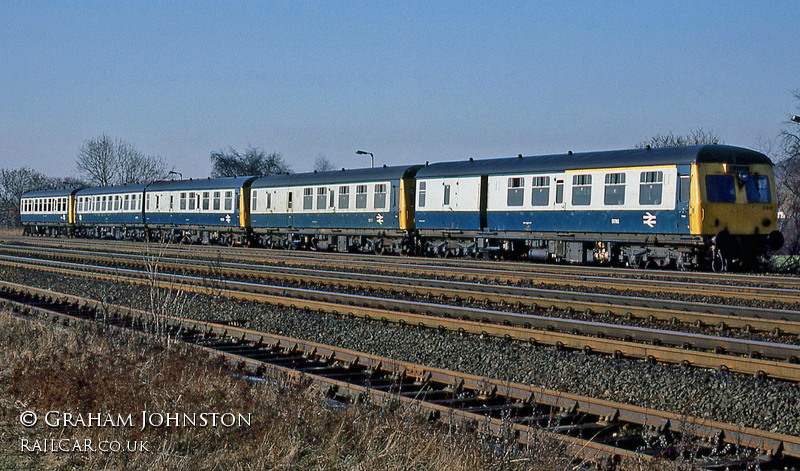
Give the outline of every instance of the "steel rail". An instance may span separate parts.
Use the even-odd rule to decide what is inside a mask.
[[[349,289],[371,289],[386,292],[438,297],[443,300],[482,302],[531,308],[542,306],[553,306],[557,309],[571,309],[589,312],[603,312],[628,318],[668,321],[674,323],[693,324],[698,327],[713,326],[751,331],[782,333],[800,335],[800,311],[714,304],[664,299],[500,285],[487,285],[482,283],[363,273],[347,273],[339,271],[221,262],[210,264],[194,259],[167,258],[159,261],[161,268],[170,268],[173,273],[192,273],[202,276],[217,276],[221,275],[268,280],[322,284]],[[116,266],[143,268],[149,263],[146,256],[128,254],[94,253],[90,254],[48,249],[60,259],[79,260],[83,262],[112,263]]]
[[[351,266],[355,258],[361,266],[384,270],[394,268],[396,272],[417,274],[421,276],[441,276],[443,269],[460,270],[468,275],[461,278],[503,281],[517,283],[523,282],[594,287],[601,283],[622,286],[622,289],[648,291],[655,289],[687,294],[705,294],[709,296],[727,296],[741,299],[800,303],[800,278],[756,275],[741,275],[641,270],[580,266],[576,267],[560,265],[529,264],[520,262],[506,262],[451,260],[446,261],[427,258],[372,256],[368,255],[238,248],[232,250],[221,247],[201,246],[191,246],[191,248],[174,248],[166,249],[187,253],[205,252],[231,255],[233,259],[247,259],[299,266],[314,264],[329,264],[333,266]],[[141,252],[142,243],[111,241],[113,245],[123,249],[129,247],[128,252]],[[710,283],[709,276],[713,276],[713,281],[727,281],[731,283],[753,283],[757,286]],[[76,242],[72,238],[66,244],[79,244],[86,241]],[[656,279],[650,279],[652,274],[664,274]],[[101,241],[84,245],[100,245]]]
[[[20,285],[5,284],[17,293],[33,296],[36,304],[49,299],[49,305],[32,307],[37,314],[44,314],[53,321],[72,322],[87,319],[88,315],[76,316],[69,313],[71,306],[83,311],[87,308],[106,313],[110,310],[115,318],[128,320],[121,326],[129,327],[139,321],[161,318],[180,339],[197,344],[207,350],[224,356],[236,365],[246,367],[255,374],[265,376],[266,369],[299,380],[309,378],[338,392],[342,390],[358,394],[368,394],[377,399],[394,400],[415,405],[434,413],[440,420],[483,424],[488,431],[500,435],[509,429],[508,421],[494,416],[488,407],[489,415],[477,413],[475,407],[458,409],[445,404],[461,403],[459,397],[483,400],[502,398],[507,410],[516,404],[546,406],[552,411],[593,418],[599,426],[606,429],[614,423],[620,429],[626,424],[634,424],[661,435],[671,432],[697,437],[712,448],[716,442],[752,449],[763,455],[765,463],[777,458],[800,458],[800,438],[756,429],[604,400],[418,365],[302,340],[220,324],[159,315],[79,297]],[[592,423],[587,421],[566,427],[551,426],[539,429],[524,425],[525,417],[520,415],[513,421],[512,432],[523,444],[537,433],[562,440],[569,449],[584,459],[603,460],[619,456],[651,460],[640,452],[563,434],[581,430]],[[319,359],[322,368],[291,368],[286,361],[269,362],[262,353],[285,351],[293,358]],[[330,378],[316,372],[327,369],[334,363],[367,373],[367,385],[344,380],[341,373]],[[424,386],[405,394],[399,389],[370,387],[371,378],[379,378],[381,374],[401,383],[404,377]],[[451,393],[453,400],[432,402],[421,391],[434,384]],[[30,304],[5,297],[2,303],[31,310]],[[706,457],[706,464],[718,467],[721,457]],[[203,346],[203,341],[211,338],[214,344]],[[596,434],[604,440],[609,436]],[[59,311],[49,309],[54,304]]]
[[[405,301],[330,292],[170,274],[159,275],[135,270],[87,266],[55,261],[40,261],[26,266],[48,272],[150,286],[282,306],[355,316],[360,318],[492,336],[585,351],[670,363],[725,370],[764,377],[769,377],[800,382],[800,346],[619,325],[482,309]],[[0,263],[15,266],[6,260]]]

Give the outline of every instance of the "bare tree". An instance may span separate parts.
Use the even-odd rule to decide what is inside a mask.
[[[102,186],[134,183],[142,181],[150,181],[164,177],[166,173],[166,164],[163,158],[156,156],[149,156],[136,149],[134,145],[120,139],[115,140],[104,134],[96,138],[86,140],[81,147],[77,159],[77,167],[79,174],[92,184]]]
[[[58,186],[58,179],[52,179],[30,168],[21,168],[17,169],[0,169],[0,225],[6,227],[20,227],[19,201],[23,193],[34,190],[54,188]]]
[[[779,208],[781,212],[780,227],[785,239],[784,252],[793,255],[800,255],[800,123],[788,119],[781,132],[778,148],[777,163],[775,169]],[[797,102],[797,109],[800,110],[800,91],[796,91],[794,95]]]
[[[707,144],[721,144],[723,143],[715,132],[711,131],[706,131],[701,127],[696,129],[690,129],[686,135],[674,135],[671,131],[666,134],[658,134],[647,140],[639,142],[636,146],[638,148],[644,148],[648,146],[652,148],[663,147],[670,147],[687,146]]]
[[[101,186],[105,186],[113,184],[116,168],[114,144],[109,136],[103,134],[100,137],[86,140],[80,148],[77,159],[77,169],[80,174],[90,182]]]
[[[263,149],[250,146],[241,154],[231,147],[228,151],[221,150],[212,152],[210,157],[213,164],[212,177],[228,177],[254,175],[271,175],[285,173],[291,173],[292,171],[288,164],[284,161],[280,154],[275,152],[268,154],[267,155]]]
[[[314,170],[319,172],[330,171],[334,170],[335,168],[332,162],[323,154],[319,154],[315,160]]]

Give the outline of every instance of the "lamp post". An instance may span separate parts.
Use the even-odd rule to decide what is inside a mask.
[[[794,115],[792,115],[790,119],[794,122],[800,123],[800,116]]]
[[[356,153],[358,155],[369,155],[371,159],[371,168],[374,168],[374,155],[370,152],[363,151],[361,150],[357,150]]]
[[[168,175],[178,175],[181,180],[183,179],[182,174],[182,173],[175,171],[172,170],[168,172]]]

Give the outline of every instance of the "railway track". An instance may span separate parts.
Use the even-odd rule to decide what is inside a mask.
[[[151,245],[154,251],[160,251],[166,256],[178,256],[244,262],[302,268],[326,269],[351,272],[356,262],[359,271],[425,278],[443,278],[484,283],[567,289],[614,290],[629,293],[662,293],[672,295],[697,296],[719,300],[734,299],[764,303],[800,304],[800,278],[726,274],[709,278],[709,274],[665,272],[589,267],[556,266],[513,262],[503,262],[384,257],[328,253],[237,248],[231,249],[204,246],[162,247]],[[144,244],[137,243],[77,240],[73,239],[24,239],[24,243],[39,247],[59,248],[59,246],[93,248],[103,247],[100,252],[141,255]],[[7,250],[25,250],[25,245],[3,244],[0,248]]]
[[[720,329],[740,329],[749,332],[766,332],[775,335],[800,335],[800,311],[732,306],[631,296],[625,296],[500,285],[487,285],[482,283],[441,280],[287,267],[280,267],[217,261],[212,263],[193,259],[169,257],[158,261],[160,270],[171,273],[211,277],[224,276],[230,279],[294,285],[300,284],[318,286],[326,290],[357,292],[368,291],[391,297],[421,297],[445,303],[468,304],[485,303],[502,308],[529,309],[536,310],[540,307],[617,315],[631,321],[635,319],[689,325],[696,327],[711,326]],[[35,253],[58,260],[140,270],[145,270],[154,263],[147,256],[96,252],[90,254],[66,249],[38,249]],[[6,252],[28,254],[29,250],[11,249]]]
[[[328,390],[331,396],[341,399],[343,395],[367,395],[376,400],[410,404],[428,412],[429,416],[447,422],[468,422],[489,433],[505,437],[510,435],[523,444],[538,436],[554,437],[565,444],[571,456],[599,462],[612,463],[625,458],[648,462],[658,459],[690,459],[693,467],[715,469],[746,469],[757,466],[761,469],[793,469],[800,466],[800,438],[634,406],[406,363],[329,346],[220,324],[163,316],[56,292],[7,283],[0,288],[0,304],[17,315],[63,323],[86,321],[105,322],[117,327],[146,332],[157,316],[164,334],[223,356],[233,364],[261,377],[286,375],[299,381],[310,379]]]
[[[800,346],[774,342],[767,342],[579,320],[467,307],[410,301],[238,281],[87,265],[56,261],[15,258],[11,261],[7,255],[0,264],[65,275],[184,291],[342,315],[349,315],[366,319],[491,336],[610,355],[723,370],[792,381],[800,381]]]

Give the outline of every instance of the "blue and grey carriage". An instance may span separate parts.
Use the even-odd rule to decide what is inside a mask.
[[[340,251],[387,252],[399,253],[408,250],[410,243],[409,235],[414,231],[414,175],[421,166],[403,166],[270,176],[257,179],[251,185],[250,223],[254,241],[259,245],[267,247],[301,247],[323,250],[332,249]]]
[[[25,235],[59,236],[65,235],[69,236],[73,235],[74,211],[74,196],[78,189],[74,188],[55,189],[26,192],[20,199],[20,217]]]
[[[144,208],[143,208],[145,184],[85,188],[77,191],[75,195],[75,234],[80,237],[117,239],[144,240],[146,235],[144,221]]]
[[[145,221],[151,239],[177,241],[208,244],[214,243],[227,245],[245,243],[248,238],[249,216],[249,191],[251,182],[257,177],[248,176],[242,177],[153,182],[145,188]]]
[[[771,161],[764,155],[747,149],[715,145],[672,148],[640,149],[481,160],[434,164],[422,168],[417,174],[417,226],[424,251],[436,253],[483,254],[491,253],[542,260],[563,260],[576,262],[603,261],[641,265],[649,263],[687,265],[703,264],[704,259],[719,258],[722,270],[726,261],[743,256],[751,245],[754,255],[781,245],[782,239],[775,229],[777,208]]]

